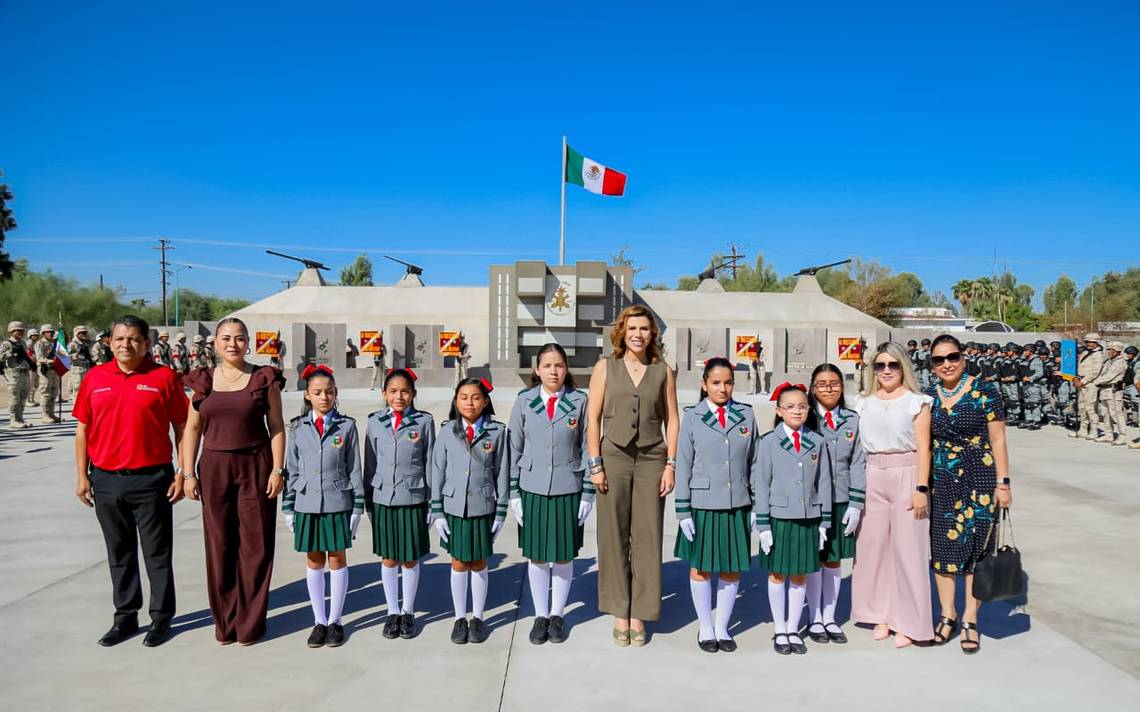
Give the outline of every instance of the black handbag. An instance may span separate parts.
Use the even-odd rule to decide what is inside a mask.
[[[987,554],[975,564],[972,595],[980,601],[994,601],[1020,597],[1024,592],[1024,576],[1020,553],[1014,544],[1011,520],[1008,509],[1002,509],[998,524],[998,532],[994,551]],[[987,547],[995,525],[991,524],[986,543]]]

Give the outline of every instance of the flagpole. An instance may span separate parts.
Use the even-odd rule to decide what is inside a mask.
[[[566,179],[567,143],[565,134],[562,138],[561,169],[560,179],[561,185],[561,220],[559,260],[559,265],[565,265],[566,250],[565,233],[566,211]]]

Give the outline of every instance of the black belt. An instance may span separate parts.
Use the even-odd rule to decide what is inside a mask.
[[[108,470],[91,465],[92,472],[111,475],[124,476],[151,476],[161,474],[173,474],[174,468],[172,464],[168,464],[156,465],[142,468],[132,469]]]

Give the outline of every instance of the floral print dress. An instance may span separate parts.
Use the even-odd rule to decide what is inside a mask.
[[[927,391],[933,398],[931,433],[932,440],[931,557],[932,567],[936,572],[955,574],[971,573],[976,562],[988,551],[993,549],[993,536],[986,537],[994,523],[996,474],[995,462],[988,436],[988,422],[1005,418],[1003,402],[996,385],[975,380],[968,391],[949,409],[944,408],[936,384]]]

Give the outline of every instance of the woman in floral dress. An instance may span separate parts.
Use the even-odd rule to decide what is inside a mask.
[[[932,441],[931,559],[942,614],[935,631],[935,641],[940,645],[952,637],[958,625],[955,598],[957,579],[965,579],[965,609],[961,622],[962,632],[961,649],[968,655],[980,650],[980,635],[976,626],[980,601],[972,596],[973,570],[977,561],[994,547],[996,532],[996,507],[1009,508],[1011,497],[1002,399],[996,385],[963,374],[965,362],[960,342],[953,336],[943,335],[934,340],[931,352],[931,367],[938,380],[927,392],[934,398],[931,423]]]

